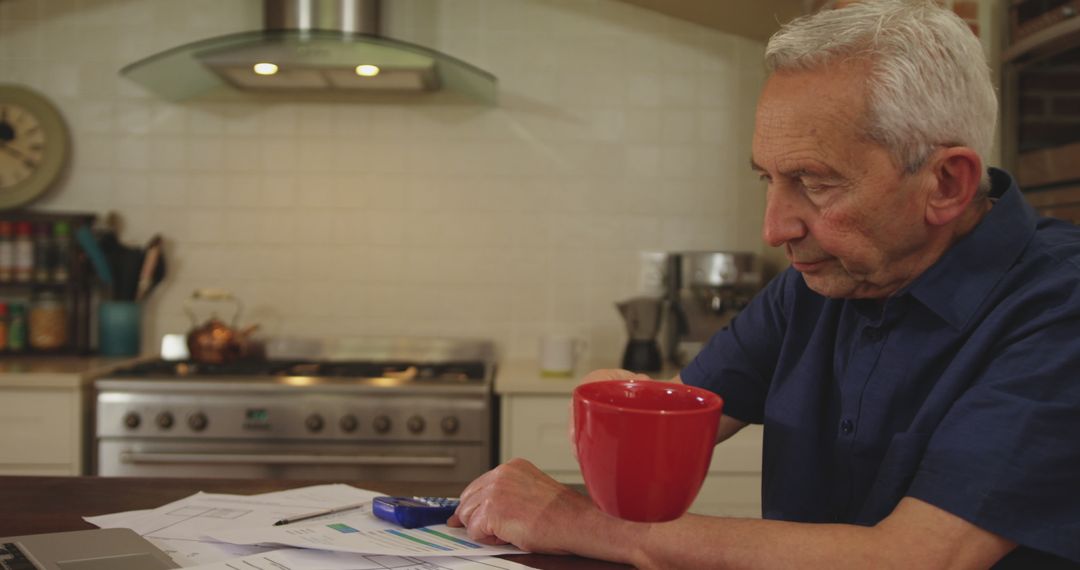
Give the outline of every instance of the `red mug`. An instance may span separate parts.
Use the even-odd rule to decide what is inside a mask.
[[[676,519],[685,513],[699,492],[711,460],[722,409],[722,399],[712,392],[683,384],[660,381],[611,380],[578,385],[573,393],[574,446],[589,495],[601,510],[611,515],[628,520],[646,522],[658,522]]]

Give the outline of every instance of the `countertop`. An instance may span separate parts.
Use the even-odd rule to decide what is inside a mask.
[[[579,365],[572,375],[567,377],[549,377],[541,375],[539,362],[535,360],[515,359],[498,362],[494,386],[495,393],[500,395],[521,394],[570,394],[584,376],[593,370],[602,369],[616,369],[621,367],[615,361],[595,361]],[[679,369],[668,364],[660,372],[649,374],[652,378],[666,380],[673,378],[679,373]]]
[[[83,386],[115,369],[155,356],[116,358],[101,357],[49,356],[5,356],[0,358],[0,387],[32,387],[71,388]],[[546,377],[541,374],[539,362],[534,359],[513,359],[499,362],[495,373],[494,389],[497,394],[569,394],[578,383],[580,379],[593,370],[619,368],[618,363],[613,361],[596,361],[579,365],[572,375],[567,377]],[[665,380],[673,378],[679,372],[678,368],[666,366],[661,372],[652,374],[653,378]]]
[[[99,477],[38,477],[0,476],[0,536],[7,536],[96,528],[81,517],[156,507],[201,491],[240,494],[253,494],[323,483],[332,481],[297,481],[256,479],[206,479]],[[345,482],[363,488],[397,496],[458,496],[465,485],[444,483],[366,482]],[[616,570],[627,566],[571,556],[530,555],[506,556],[510,560],[536,568],[551,570]]]
[[[140,357],[87,357],[65,356],[14,356],[6,355],[0,358],[0,387],[41,387],[70,388],[82,386],[114,369],[138,361]]]

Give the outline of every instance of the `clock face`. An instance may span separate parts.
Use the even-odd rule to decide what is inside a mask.
[[[0,189],[8,188],[25,181],[42,165],[43,153],[46,141],[46,135],[39,120],[25,108],[16,104],[0,104]]]
[[[0,84],[0,208],[18,207],[39,196],[55,183],[60,174],[68,152],[68,133],[59,112],[51,102],[36,91],[18,85]]]

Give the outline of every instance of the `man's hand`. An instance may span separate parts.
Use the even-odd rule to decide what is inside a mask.
[[[587,498],[552,479],[528,461],[515,458],[477,478],[462,493],[457,511],[447,522],[448,526],[466,527],[469,538],[488,544],[512,544],[526,551],[556,554],[566,554],[565,545],[572,539],[566,533],[580,533],[589,526],[588,521],[597,517],[606,517]]]
[[[647,375],[621,369],[599,369],[591,372],[581,379],[580,384],[608,380],[651,380],[651,378]]]

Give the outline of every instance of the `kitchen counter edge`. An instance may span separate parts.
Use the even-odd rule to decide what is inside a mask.
[[[0,357],[0,388],[18,388],[22,387],[43,388],[74,388],[81,387],[104,375],[120,367],[126,366],[150,357],[116,357],[36,356],[8,356]]]
[[[565,377],[548,377],[541,374],[539,362],[535,360],[523,359],[510,359],[499,363],[495,375],[494,390],[497,395],[528,394],[570,394],[584,376],[594,370],[619,368],[616,362],[593,362],[583,365],[579,365],[572,375]],[[672,367],[665,367],[661,372],[649,374],[653,379],[669,380],[678,374],[679,369]]]

